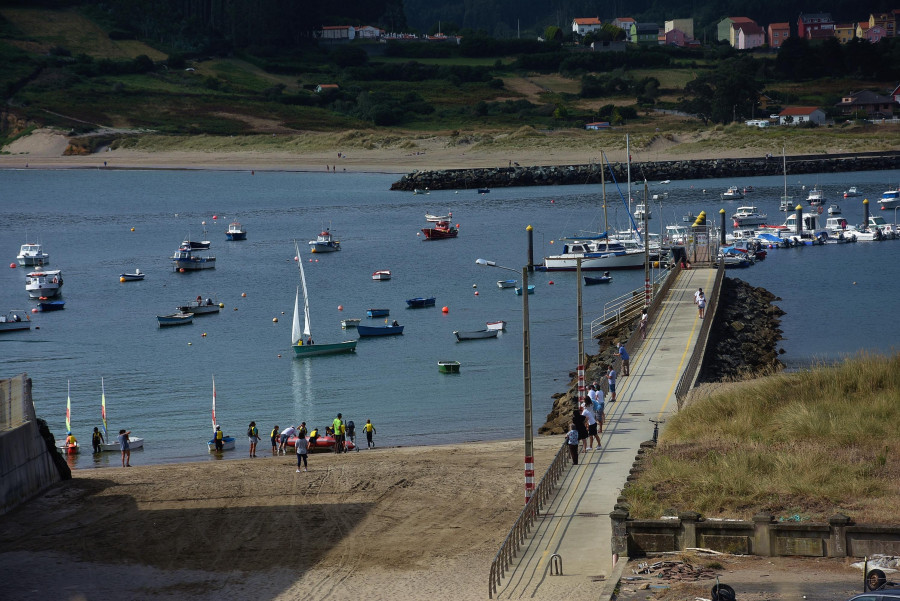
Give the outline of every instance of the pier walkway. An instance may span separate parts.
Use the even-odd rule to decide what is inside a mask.
[[[601,437],[602,448],[579,455],[579,465],[568,467],[551,500],[547,503],[500,583],[494,597],[500,599],[596,599],[601,586],[598,581],[609,579],[613,569],[610,514],[625,483],[641,443],[652,439],[654,425],[650,419],[666,419],[677,410],[675,390],[697,343],[702,324],[693,299],[698,287],[711,292],[716,278],[716,269],[707,268],[682,271],[662,302],[648,330],[646,340],[632,356],[630,375],[622,378],[618,360],[615,368],[619,373],[617,402],[606,402],[606,420]],[[563,576],[551,575],[550,560],[555,553],[561,557]],[[536,466],[539,475],[547,466]]]

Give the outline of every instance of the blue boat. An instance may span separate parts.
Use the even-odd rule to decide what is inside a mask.
[[[184,325],[192,323],[193,318],[193,314],[180,312],[168,315],[157,315],[158,324],[160,327],[169,326]]]
[[[65,301],[56,300],[58,301],[47,301],[39,303],[41,312],[61,310],[64,309]]]
[[[528,285],[527,292],[529,294],[534,294],[535,286],[536,285]],[[515,290],[516,295],[522,296],[522,288],[520,287],[516,287]]]
[[[389,315],[389,309],[368,309],[366,313],[368,317],[372,318],[375,317],[384,317]]]
[[[434,306],[436,301],[435,297],[431,297],[427,298],[418,297],[418,298],[409,299],[406,301],[409,308],[420,308]]]
[[[367,326],[360,325],[357,328],[360,337],[368,337],[383,336],[398,335],[402,334],[405,326],[399,325]]]

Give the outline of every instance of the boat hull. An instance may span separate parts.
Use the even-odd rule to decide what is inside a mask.
[[[501,280],[497,282],[498,287],[502,289],[509,288],[515,288],[517,284],[517,280]]]
[[[41,312],[55,311],[59,310],[63,310],[65,307],[65,301],[51,301],[49,302],[43,302],[39,303],[40,308]]]
[[[616,269],[636,269],[644,267],[644,253],[640,251],[633,252],[627,251],[618,251],[607,253],[592,253],[581,257],[581,270],[586,271],[602,271]],[[578,255],[572,254],[545,257],[544,261],[543,270],[548,271],[576,271]]]
[[[57,296],[60,292],[64,282],[60,270],[50,271],[34,272],[27,274],[26,285],[26,290],[31,298],[35,299],[44,298],[51,298]]]
[[[204,304],[200,305],[194,304],[176,307],[181,313],[189,313],[195,315],[211,314],[220,312],[220,307],[216,304],[208,305]]]
[[[368,309],[366,313],[368,317],[372,318],[379,317],[384,317],[389,315],[389,309]]]
[[[602,284],[611,283],[612,278],[607,276],[595,277],[584,276],[584,284],[587,286]]]
[[[309,444],[308,449],[309,453],[318,452],[333,452],[334,450],[335,441],[333,436],[319,436],[317,439],[316,444]],[[290,436],[286,442],[286,446],[291,447],[296,447],[297,436]],[[345,450],[355,450],[356,446],[348,437],[345,441]],[[309,440],[309,436],[305,439]]]
[[[173,259],[173,264],[175,269],[188,271],[210,269],[216,268],[216,257],[204,257],[188,256],[190,257],[178,258]]]
[[[453,332],[458,342],[473,340],[479,340],[483,339],[496,338],[498,334],[498,330],[490,330],[486,329],[477,331],[463,332],[455,331]]]
[[[341,320],[341,325],[343,329],[352,328],[357,328],[361,320],[358,318],[347,319]]]
[[[305,357],[346,353],[355,352],[357,343],[355,340],[337,343],[325,344],[299,345],[297,344],[291,345],[296,357],[301,358]]]
[[[30,330],[32,323],[27,313],[23,310],[14,310],[4,316],[0,316],[0,332],[22,330]]]
[[[418,308],[431,307],[435,306],[436,300],[435,296],[428,298],[421,298],[409,299],[406,301],[409,308]]]
[[[182,325],[186,325],[192,323],[193,318],[193,314],[171,314],[173,315],[157,316],[158,323],[159,327],[164,327]]]
[[[442,361],[438,363],[439,373],[460,373],[460,363],[457,361]]]
[[[133,281],[140,281],[144,280],[145,276],[143,273],[139,274],[134,274],[124,273],[120,275],[120,281],[124,282]]]
[[[383,326],[370,326],[358,325],[357,328],[360,337],[374,337],[379,336],[402,335],[405,326],[391,326],[387,325]]]
[[[314,242],[310,242],[311,252],[314,253],[326,253],[339,251],[341,250],[339,245],[329,244],[321,244]]]
[[[247,234],[246,232],[226,232],[226,241],[241,241],[246,240]]]
[[[389,270],[380,270],[373,273],[372,278],[375,281],[386,281],[391,279],[392,275]]]
[[[489,330],[505,331],[506,327],[506,322],[502,320],[498,320],[500,321],[487,322],[485,327]]]
[[[422,231],[426,240],[439,240],[456,238],[458,234],[458,230],[451,228],[447,230],[434,228],[424,228]]]
[[[231,436],[225,436],[223,439],[223,451],[235,449],[235,438]],[[208,441],[208,448],[210,452],[216,452],[215,442],[214,438]]]
[[[113,442],[101,443],[100,448],[101,452],[119,452],[121,448],[117,440]],[[130,450],[140,449],[143,448],[144,442],[144,438],[129,438],[129,444]]]

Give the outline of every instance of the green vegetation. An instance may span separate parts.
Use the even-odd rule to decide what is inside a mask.
[[[749,518],[761,510],[783,517],[798,514],[805,518],[822,520],[839,511],[861,522],[900,523],[900,510],[895,500],[900,492],[900,438],[896,435],[900,416],[900,354],[889,356],[861,355],[835,365],[821,365],[808,371],[775,375],[733,385],[737,388],[692,402],[668,421],[657,448],[646,455],[638,479],[628,484],[623,492],[633,517],[656,518],[671,508],[697,511],[707,517]]]

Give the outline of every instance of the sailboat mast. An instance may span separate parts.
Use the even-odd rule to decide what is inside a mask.
[[[216,428],[217,424],[216,415],[216,391],[215,387],[214,374],[212,377],[213,392],[212,401],[212,422],[213,432],[215,433]]]
[[[71,431],[71,410],[70,387],[70,383],[67,379],[67,397],[66,420],[66,426],[67,436]]]
[[[104,439],[108,444],[108,433],[107,416],[105,396],[105,386],[103,377],[101,377],[101,412],[102,422],[104,433]]]
[[[626,133],[626,148],[627,170],[627,185],[628,207],[628,211],[630,215],[632,212],[632,203],[631,180],[631,166],[630,143],[629,135]]]
[[[606,249],[608,252],[609,246],[608,220],[606,190],[605,185],[605,168],[603,162],[605,161],[608,166],[608,159],[607,161],[604,153],[601,157],[601,174],[602,194],[603,202],[604,224],[604,233],[606,237],[605,241],[606,243]]]

